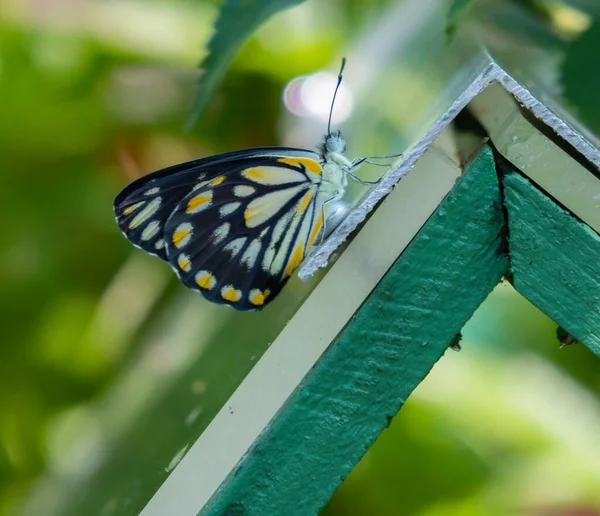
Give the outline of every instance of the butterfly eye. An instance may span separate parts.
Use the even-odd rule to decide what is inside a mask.
[[[346,144],[345,140],[342,135],[338,132],[339,133],[328,136],[325,141],[326,152],[329,152],[343,154],[346,149]]]

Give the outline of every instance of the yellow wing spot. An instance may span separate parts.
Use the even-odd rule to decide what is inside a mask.
[[[178,265],[183,271],[188,272],[190,269],[190,260],[188,256],[183,253],[179,255],[178,260]]]
[[[208,203],[212,202],[212,192],[208,192],[210,193],[206,193],[198,195],[189,200],[187,206],[186,213],[190,214],[189,213],[197,211]]]
[[[265,172],[259,168],[248,168],[242,172],[242,175],[251,180],[260,180],[265,178]]]
[[[211,289],[215,286],[216,282],[216,278],[209,272],[204,269],[196,274],[195,280],[198,285],[202,288],[207,289]]]
[[[220,184],[225,180],[225,176],[220,176],[216,178],[208,183],[208,186],[216,186]]]
[[[238,302],[241,296],[241,291],[236,289],[232,286],[230,285],[226,285],[228,286],[223,287],[221,291],[221,296],[222,294],[223,299],[233,302]]]
[[[263,294],[265,299],[268,298],[271,292],[269,289],[266,289]]]
[[[244,212],[244,216],[245,222],[247,227],[249,227],[253,218],[257,216],[258,210],[254,210],[251,208],[247,208]]]
[[[173,234],[172,239],[174,245],[179,248],[186,244],[189,239],[192,229],[192,225],[188,223],[184,223],[179,225]]]
[[[299,214],[303,214],[306,209],[309,205],[313,197],[313,193],[312,191],[308,191],[301,199],[296,211]]]
[[[146,201],[141,201],[125,208],[122,212],[123,215],[129,215],[143,205]]]
[[[321,165],[316,161],[309,158],[301,157],[299,158],[281,158],[277,160],[278,162],[294,166],[304,166],[308,170],[314,173],[321,173],[322,169]]]
[[[293,251],[290,257],[286,268],[282,276],[284,278],[291,275],[296,268],[301,262],[303,257],[303,252],[302,245],[298,245]]]
[[[251,303],[258,306],[263,305],[266,297],[259,289],[252,289],[250,292],[249,299]]]
[[[320,231],[322,227],[323,223],[323,219],[322,214],[319,214],[319,215],[315,223],[308,240],[307,246],[307,250],[311,247]]]

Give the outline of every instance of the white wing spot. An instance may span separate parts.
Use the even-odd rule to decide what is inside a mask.
[[[147,204],[133,219],[129,225],[129,229],[134,229],[136,228],[150,218],[157,212],[160,207],[161,203],[161,198],[157,197]]]
[[[244,213],[245,222],[247,227],[252,228],[256,227],[264,223],[273,217],[278,216],[285,205],[297,195],[306,189],[305,185],[296,185],[298,186],[289,187],[274,191],[253,199],[248,205]]]
[[[227,285],[221,288],[221,296],[225,299],[232,302],[238,302],[241,297],[241,292],[239,289],[235,289],[232,285]]]
[[[178,248],[184,247],[191,239],[193,227],[191,224],[186,222],[178,225],[173,234],[172,237],[173,244]]]
[[[236,197],[247,197],[253,195],[255,191],[256,191],[254,187],[247,185],[237,185],[233,187],[233,192]]]
[[[223,217],[232,213],[238,209],[241,205],[241,203],[239,202],[234,202],[223,205],[220,209],[219,212],[222,217]]]
[[[213,195],[213,191],[209,189],[195,196],[188,201],[186,208],[186,214],[195,214],[209,207],[212,203]]]
[[[132,213],[143,205],[144,205],[146,201],[141,201],[129,206],[126,208],[122,210],[122,215],[128,215]]]
[[[266,296],[261,290],[257,289],[253,289],[249,291],[248,300],[254,305],[259,306],[264,304]]]
[[[212,239],[215,244],[219,244],[222,240],[226,238],[229,233],[230,229],[230,224],[226,222],[221,225],[214,230],[211,236]]]
[[[271,239],[271,246],[276,246],[280,240],[284,232],[288,226],[292,217],[292,213],[288,211],[285,215],[278,220],[273,231]]]
[[[263,270],[270,273],[272,264],[275,257],[275,251],[279,243],[283,236],[286,229],[292,218],[292,213],[288,211],[285,215],[280,218],[277,222],[274,229],[266,251],[263,258],[262,265]]]
[[[275,228],[272,242],[279,240],[276,244],[271,244],[270,247],[278,246],[277,252],[272,262],[271,262],[269,271],[271,275],[276,276],[280,274],[291,258],[289,254],[296,245],[295,237],[297,228],[301,219],[300,217],[294,216],[290,225],[285,232],[278,234],[278,227]]]
[[[144,229],[141,235],[141,240],[147,241],[153,238],[158,232],[160,228],[160,223],[156,220],[151,220]]]
[[[241,262],[246,266],[249,271],[255,264],[259,254],[262,247],[261,241],[257,239],[252,241],[244,252],[241,258]]]
[[[154,245],[155,249],[159,250],[163,248],[165,246],[165,242],[164,239],[160,238],[162,239],[157,240]]]
[[[269,247],[265,252],[262,263],[262,267],[263,271],[271,273],[270,272],[271,264],[275,256],[275,250],[273,247]]]
[[[183,271],[188,272],[191,270],[191,264],[189,256],[182,252],[179,256],[177,261],[178,265]]]
[[[232,259],[234,257],[238,254],[245,243],[247,239],[246,237],[241,237],[243,238],[238,238],[228,243],[223,249],[231,254]]]
[[[153,195],[154,195],[160,192],[160,188],[158,187],[153,187],[145,192],[144,195],[148,196]]]
[[[196,274],[195,279],[196,283],[202,288],[210,290],[216,285],[217,281],[213,274],[206,270],[201,270]]]
[[[281,185],[291,183],[306,183],[307,181],[306,177],[300,172],[296,170],[281,166],[258,166],[260,167],[249,168],[242,171],[241,175],[252,182],[265,185]]]

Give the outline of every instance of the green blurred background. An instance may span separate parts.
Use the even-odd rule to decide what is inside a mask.
[[[272,17],[245,43],[194,130],[184,133],[197,79],[197,65],[220,9],[216,2],[198,0],[98,1],[88,0],[5,0],[0,10],[0,163],[2,170],[0,213],[4,221],[0,251],[2,345],[0,361],[0,514],[101,514],[137,514],[315,283],[292,282],[279,308],[259,314],[233,314],[185,291],[165,265],[130,246],[120,234],[112,216],[112,199],[129,181],[158,168],[204,155],[255,146],[285,144],[302,145],[324,128],[322,119],[301,134],[281,99],[286,83],[295,77],[328,68],[398,1],[338,0],[326,3],[313,0]],[[445,357],[328,504],[325,514],[465,514],[600,514],[600,378],[597,360],[581,344],[558,350],[554,324],[506,285],[501,285],[464,330],[463,352]],[[595,18],[600,12],[595,1],[447,2],[449,33],[460,31],[462,24],[490,24],[490,9],[509,8],[510,22],[502,27],[505,38],[530,37],[534,25],[543,41],[561,54],[558,84],[572,110],[593,130],[600,128],[600,69],[596,55],[600,42]],[[381,131],[402,138],[412,120],[388,117]],[[427,89],[417,76],[406,94],[427,103]],[[399,32],[417,23],[408,17]]]

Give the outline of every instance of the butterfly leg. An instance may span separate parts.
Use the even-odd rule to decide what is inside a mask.
[[[356,170],[363,164],[365,163],[377,166],[384,166],[390,168],[393,166],[389,163],[378,163],[370,160],[375,159],[382,159],[398,157],[402,156],[402,154],[397,155],[383,156],[377,156],[363,157],[355,158],[350,164],[349,169],[345,171],[347,175],[351,177],[355,181],[361,184],[370,185],[377,184],[381,178],[375,181],[369,181],[361,179],[353,173]]]
[[[378,184],[381,178],[375,181],[370,181],[364,180],[360,178],[348,170],[346,173],[350,178],[359,183],[365,185],[371,185]]]
[[[363,163],[366,163],[377,166],[391,166],[391,164],[387,163],[378,163],[370,160],[374,158],[360,157],[362,158],[355,158],[351,163],[351,165],[350,170],[354,170],[359,168]]]
[[[359,158],[358,160],[354,160],[351,167],[344,172],[353,180],[361,184],[368,185],[372,185],[376,184],[380,181],[381,177],[378,180],[372,181],[365,180],[360,178],[353,173],[353,171],[357,170],[363,163],[367,163],[379,166],[385,166],[391,168],[391,164],[382,164],[370,162],[367,158]]]
[[[358,157],[353,159],[351,163],[351,171],[357,168],[364,163],[371,164],[377,166],[391,166],[391,164],[384,164],[375,162],[370,160],[379,159],[385,159],[398,158],[404,155],[401,153],[396,155],[376,156]]]

